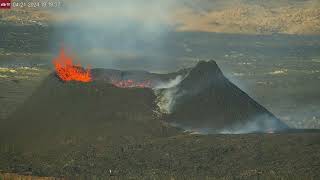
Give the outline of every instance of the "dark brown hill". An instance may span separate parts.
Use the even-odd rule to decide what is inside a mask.
[[[220,69],[214,61],[206,62],[202,61],[195,66],[184,80],[174,88],[167,90],[173,92],[174,105],[169,116],[169,121],[177,124],[183,127],[193,129],[203,129],[204,131],[217,132],[257,132],[280,131],[288,128],[288,126],[283,123],[266,109],[255,101],[244,92],[228,80],[223,74]]]
[[[152,137],[160,137],[169,135],[177,132],[176,128],[170,128],[158,119],[156,113],[157,107],[155,103],[155,96],[152,90],[147,88],[118,88],[109,83],[102,81],[94,81],[89,83],[71,82],[62,82],[54,74],[50,74],[43,82],[28,100],[7,120],[1,126],[1,139],[11,143],[24,144],[31,147],[34,142],[36,146],[43,145],[49,146],[53,144],[58,144],[71,139],[77,139],[83,142],[109,138],[116,141],[122,137],[128,136],[133,137],[137,140]]]

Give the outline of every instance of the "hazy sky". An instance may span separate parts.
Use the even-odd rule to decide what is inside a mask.
[[[81,22],[83,25],[90,24],[90,26],[99,25],[103,26],[112,24],[123,29],[133,23],[139,24],[141,30],[154,33],[160,32],[169,28],[179,31],[193,31],[216,32],[256,34],[259,33],[273,33],[275,32],[293,34],[320,34],[320,29],[318,25],[320,21],[319,17],[320,13],[320,1],[316,0],[299,1],[295,0],[281,0],[277,1],[273,0],[266,1],[266,0],[257,1],[253,0],[230,0],[226,1],[218,0],[182,0],[178,1],[168,0],[124,0],[120,1],[112,0],[95,0],[90,2],[82,0],[76,0],[72,1],[66,1],[63,11],[53,14],[60,20]]]

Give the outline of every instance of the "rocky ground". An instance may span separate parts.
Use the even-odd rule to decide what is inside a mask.
[[[128,139],[126,143],[116,143],[112,144],[106,143],[109,139],[93,141],[89,144],[78,144],[74,142],[57,147],[51,147],[51,150],[39,152],[18,152],[12,147],[7,147],[8,150],[1,153],[1,168],[9,172],[16,172],[40,176],[71,177],[105,177],[142,179],[146,177],[159,179],[168,178],[198,179],[196,178],[223,179],[293,179],[298,177],[302,179],[315,179],[319,176],[320,156],[318,149],[320,145],[318,140],[320,134],[274,134],[258,135],[252,134],[250,135],[212,135],[208,136],[194,135],[184,135],[174,136],[167,138],[151,139],[142,143],[134,143]]]

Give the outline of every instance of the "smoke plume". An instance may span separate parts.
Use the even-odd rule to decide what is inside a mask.
[[[79,55],[81,60],[85,60],[94,66],[125,69],[151,69],[156,64],[161,65],[165,60],[161,59],[158,55],[165,57],[166,53],[163,46],[167,33],[173,30],[174,24],[172,21],[172,15],[176,6],[177,8],[177,3],[169,0],[158,1],[140,0],[125,0],[121,1],[111,0],[101,0],[89,1],[81,0],[79,1],[69,1],[65,3],[64,9],[54,13],[58,20],[55,24],[54,39],[56,40],[53,45],[55,49],[62,44],[69,47]]]
[[[184,77],[182,75],[178,75],[177,77],[167,82],[161,82],[157,85],[156,85],[155,89],[166,89],[171,88],[177,85],[182,81]]]
[[[155,87],[154,90],[158,98],[157,99],[158,105],[162,113],[170,113],[175,103],[175,98],[179,95],[175,93],[179,90],[175,87],[184,79],[184,76],[180,75],[177,76],[177,77],[167,82],[162,82]]]

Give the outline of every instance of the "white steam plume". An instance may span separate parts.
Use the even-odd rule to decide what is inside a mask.
[[[60,10],[54,14],[57,20],[54,24],[53,50],[56,50],[61,44],[73,50],[82,61],[90,61],[85,64],[90,64],[94,67],[102,67],[126,69],[151,69],[150,67],[161,64],[165,60],[166,54],[164,43],[169,32],[174,31],[173,14],[178,3],[170,0],[163,0],[159,1],[151,0],[95,0],[91,1],[83,0],[66,1],[63,10]]]
[[[178,90],[176,86],[184,79],[184,76],[180,75],[177,76],[177,77],[167,82],[163,82],[157,85],[154,89],[157,96],[157,103],[162,113],[170,113],[175,103],[175,97],[176,99],[178,95],[176,94],[177,90]]]
[[[171,88],[177,85],[183,80],[183,76],[182,75],[178,75],[176,78],[172,79],[167,82],[160,82],[157,86],[156,84],[155,89],[166,89]]]

